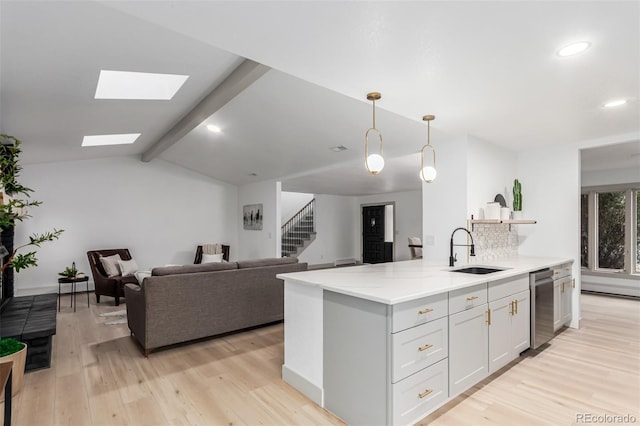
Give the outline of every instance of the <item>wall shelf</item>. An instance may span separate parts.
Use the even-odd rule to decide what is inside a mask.
[[[511,224],[536,224],[537,222],[536,220],[518,219],[510,219],[506,220],[496,219],[470,219],[469,222],[471,225],[472,232],[474,224],[509,224],[509,230],[511,230]]]

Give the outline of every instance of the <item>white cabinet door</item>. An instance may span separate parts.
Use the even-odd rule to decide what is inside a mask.
[[[554,281],[553,313],[554,317],[554,331],[557,331],[561,326],[561,322],[562,318],[561,309],[562,304],[561,283],[560,281]]]
[[[450,341],[449,346],[449,385],[450,398],[464,391],[483,379],[488,375],[488,336],[487,311],[488,307],[486,304],[449,316]]]
[[[489,326],[489,374],[493,373],[506,365],[517,357],[530,346],[530,291],[526,290],[514,295],[489,303],[489,308],[491,312],[491,322]]]
[[[512,333],[511,348],[514,359],[518,357],[520,353],[524,351],[530,347],[530,291],[527,290],[512,296],[515,302],[514,314],[511,319]]]
[[[491,311],[491,322],[489,326],[489,372],[490,374],[498,370],[510,362],[513,358],[512,354],[511,331],[511,321],[514,297],[506,297],[495,301],[490,302],[488,306]]]
[[[571,322],[572,316],[572,296],[573,292],[572,285],[572,280],[571,276],[563,278],[561,286],[561,317],[560,326],[567,325]]]

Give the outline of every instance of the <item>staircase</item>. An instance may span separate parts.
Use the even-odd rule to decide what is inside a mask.
[[[301,209],[286,223],[282,226],[281,237],[281,255],[284,257],[296,257],[302,253],[316,237],[314,216],[315,198]]]

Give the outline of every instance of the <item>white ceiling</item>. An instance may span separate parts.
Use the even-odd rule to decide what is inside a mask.
[[[587,149],[581,151],[581,170],[586,172],[595,171],[634,168],[640,171],[640,140],[631,142],[609,145],[603,147]]]
[[[537,145],[567,143],[640,131],[640,3],[635,1],[511,2],[269,2],[157,2],[153,1],[85,2],[32,2],[0,0],[0,130],[23,139],[24,163],[142,153],[192,108],[246,57],[274,68],[210,118],[224,130],[215,136],[200,126],[162,154],[161,158],[236,185],[258,180],[282,178],[284,189],[342,194],[369,193],[420,188],[414,168],[402,167],[425,143],[425,126],[419,119],[425,114],[436,114],[432,127],[432,143],[436,147],[459,135],[470,134],[518,151]],[[173,101],[99,101],[92,99],[99,69],[186,74],[191,76]],[[364,130],[371,125],[371,104],[365,100],[366,92],[382,91],[377,123],[384,136],[387,167],[378,177],[367,176],[362,163]],[[141,132],[143,136],[132,146],[80,148],[81,137],[87,134]],[[592,49],[574,58],[558,58],[554,52],[566,43],[578,40],[590,40]],[[601,103],[616,97],[631,98],[628,106],[604,111]],[[327,149],[338,144],[350,149],[337,154]]]

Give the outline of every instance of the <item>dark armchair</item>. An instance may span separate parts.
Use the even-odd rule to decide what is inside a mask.
[[[124,285],[128,283],[138,284],[137,280],[135,276],[122,276],[108,277],[100,260],[101,256],[109,256],[119,254],[122,260],[131,260],[132,258],[128,249],[105,249],[101,250],[93,250],[87,252],[88,259],[94,281],[96,300],[99,304],[101,295],[109,296],[115,298],[115,305],[119,307],[120,298],[124,296]]]

